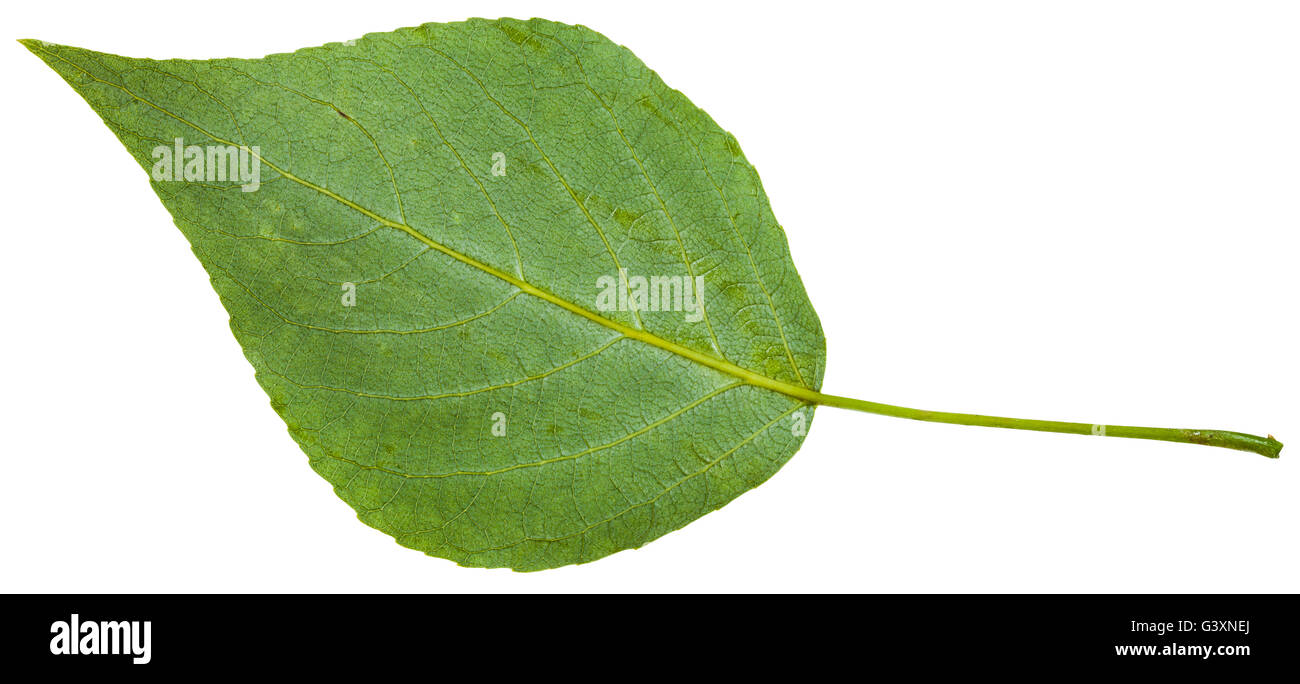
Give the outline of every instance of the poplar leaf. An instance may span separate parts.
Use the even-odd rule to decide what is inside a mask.
[[[258,59],[168,60],[135,59],[31,40],[22,41],[84,97],[135,158],[211,278],[257,380],[311,463],[364,522],[409,547],[465,565],[533,570],[585,562],[649,542],[731,501],[771,477],[799,447],[814,415],[812,403],[771,387],[821,388],[825,341],[757,175],[734,138],[625,49],[588,28],[537,20],[477,20],[415,27]]]

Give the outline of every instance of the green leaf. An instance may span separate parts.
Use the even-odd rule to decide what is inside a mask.
[[[138,161],[208,272],[258,380],[315,468],[364,521],[410,547],[466,565],[534,570],[585,562],[646,543],[717,508],[772,476],[800,446],[817,404],[931,422],[1203,444],[1280,457],[1277,439],[1230,431],[1105,425],[922,410],[820,393],[826,344],[758,178],[732,137],[623,48],[582,26],[504,19],[422,26],[257,60],[153,60],[128,58],[30,40],[22,41],[85,98]]]
[[[772,476],[798,448],[810,422],[825,363],[825,341],[758,178],[733,137],[625,49],[586,27],[504,19],[431,24],[261,59],[165,60],[134,59],[34,41],[23,41],[90,103],[139,163],[209,274],[259,382],[313,466],[365,522],[407,546],[466,565],[534,570],[585,562],[646,543],[713,510]],[[639,311],[617,306],[620,272],[642,293],[637,277],[656,278],[657,305]]]

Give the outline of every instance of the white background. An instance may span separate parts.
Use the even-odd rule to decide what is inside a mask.
[[[632,51],[736,135],[761,176],[829,341],[825,391],[923,408],[1090,422],[1270,432],[1296,444],[1279,461],[1206,447],[925,424],[823,408],[802,450],[768,483],[674,534],[588,565],[530,574],[467,569],[402,548],[360,522],[309,467],[256,384],[204,273],[137,166],[84,102],[45,65],[15,42],[2,50],[5,224],[0,249],[3,413],[0,417],[0,591],[629,591],[1292,592],[1300,590],[1300,419],[1297,296],[1300,291],[1300,13],[1294,4],[1252,2],[906,3],[328,2],[254,3],[5,3],[3,34],[147,57],[254,57],[430,21],[533,15],[592,26]]]

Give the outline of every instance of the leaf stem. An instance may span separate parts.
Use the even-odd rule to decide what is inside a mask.
[[[877,414],[930,422],[1050,432],[1144,439],[1212,446],[1251,452],[1270,458],[1279,458],[1283,445],[1272,436],[1264,437],[1232,431],[1162,428],[1108,425],[1025,419],[931,411],[897,406],[814,392],[810,392],[809,399],[815,403]]]

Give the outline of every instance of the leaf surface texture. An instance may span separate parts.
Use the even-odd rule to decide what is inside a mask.
[[[799,447],[814,408],[728,369],[819,390],[825,363],[825,341],[757,176],[732,136],[625,49],[586,27],[504,19],[421,26],[261,59],[165,60],[134,59],[34,41],[23,41],[87,101],[148,173],[155,167],[157,148],[174,144],[258,148],[260,187],[249,193],[231,181],[150,181],[210,276],[259,382],[316,470],[365,522],[407,546],[466,565],[534,570],[585,562],[650,541],[721,506],[773,475]],[[702,320],[688,321],[682,311],[600,311],[598,281],[621,270],[633,276],[703,277]],[[345,283],[355,284],[355,306],[343,305]]]

